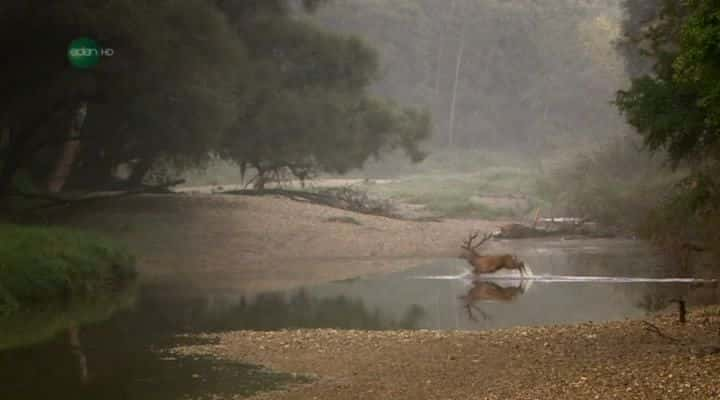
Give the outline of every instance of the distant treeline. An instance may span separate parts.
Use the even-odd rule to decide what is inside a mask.
[[[610,103],[616,90],[627,81],[622,55],[615,46],[621,40],[621,26],[624,16],[618,0],[479,0],[344,0],[330,2],[311,18],[336,31],[359,35],[378,48],[381,55],[381,79],[373,88],[374,92],[403,102],[429,108],[432,112],[435,125],[434,143],[536,155],[591,142],[604,142],[608,137],[629,131],[620,116]]]

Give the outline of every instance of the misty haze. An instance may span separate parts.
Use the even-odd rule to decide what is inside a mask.
[[[0,1],[0,31],[7,58],[0,70],[0,398],[15,399],[708,399],[720,397],[720,230],[720,28],[720,6],[711,0],[188,0],[72,0],[50,3]]]

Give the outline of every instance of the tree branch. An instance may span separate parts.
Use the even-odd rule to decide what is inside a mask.
[[[645,325],[645,329],[656,334],[660,337],[675,343],[679,343],[680,341],[679,339],[669,336],[664,333],[655,325],[647,321],[643,320],[642,323]]]

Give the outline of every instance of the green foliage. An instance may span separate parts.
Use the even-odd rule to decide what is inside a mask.
[[[87,119],[82,132],[83,148],[78,164],[86,167],[76,171],[80,175],[104,174],[106,180],[113,167],[128,160],[153,158],[163,154],[170,156],[204,157],[220,131],[233,121],[239,100],[234,88],[247,62],[244,48],[221,12],[206,0],[194,0],[178,3],[168,1],[146,2],[131,0],[105,2],[71,1],[49,4],[39,1],[25,2],[21,5],[4,6],[0,23],[2,43],[13,51],[16,62],[4,64],[0,69],[1,125],[10,135],[8,152],[17,156],[7,167],[26,167],[39,177],[45,178],[67,134],[72,111],[81,100],[89,102]],[[104,57],[96,68],[86,71],[75,70],[67,63],[65,50],[72,39],[89,35],[96,38],[101,46],[112,48],[115,54],[111,57]]]
[[[135,276],[134,259],[122,248],[113,243],[88,234],[68,229],[43,227],[34,227],[0,224],[0,289],[3,301],[0,305],[0,310],[10,311],[14,308],[56,302],[80,297],[95,296],[113,288],[117,285],[130,280]]]
[[[628,122],[637,128],[638,132],[644,136],[645,143],[651,151],[667,150],[668,154],[675,165],[684,159],[695,156],[702,149],[706,142],[706,137],[715,135],[706,130],[706,112],[699,106],[697,92],[694,88],[671,81],[648,77],[635,79],[629,91],[619,91],[616,103],[621,110],[626,114]]]
[[[414,159],[421,158],[416,142],[429,134],[429,116],[418,111],[396,107],[367,97],[364,90],[378,74],[377,53],[357,38],[329,33],[297,17],[301,10],[313,11],[326,0],[303,0],[301,9],[289,0],[184,1],[180,3],[164,0],[149,3],[137,0],[102,2],[74,0],[49,5],[37,0],[0,7],[0,44],[12,49],[16,62],[0,65],[0,192],[5,192],[18,168],[27,168],[37,179],[46,179],[62,148],[73,112],[81,102],[88,102],[88,114],[82,130],[82,148],[69,185],[95,188],[114,179],[117,166],[130,166],[130,183],[139,184],[158,159],[178,168],[203,165],[214,152],[240,162],[299,165],[339,171],[360,166],[364,160],[386,148],[404,147]],[[70,40],[89,35],[114,52],[113,57],[103,57],[96,68],[81,71],[72,68],[64,54]]]
[[[420,160],[424,156],[417,144],[430,135],[431,123],[429,113],[409,108],[401,108],[390,102],[372,98],[365,93],[365,89],[377,76],[378,62],[376,52],[355,37],[332,34],[319,29],[307,22],[282,16],[249,18],[242,13],[238,18],[243,18],[242,31],[250,53],[256,57],[257,66],[252,70],[256,77],[254,81],[263,83],[252,88],[249,110],[238,118],[233,127],[226,132],[220,155],[241,165],[250,164],[261,174],[288,167],[292,172],[312,170],[341,173],[360,167],[371,156],[379,157],[383,151],[403,148],[412,160]],[[264,32],[253,35],[248,32]]]
[[[524,160],[508,154],[490,153],[477,150],[446,150],[432,153],[414,168],[413,174],[406,173],[401,165],[392,169],[399,175],[391,174],[395,179],[388,183],[367,185],[367,191],[372,194],[409,203],[424,205],[437,216],[452,217],[469,217],[493,219],[500,218],[515,218],[523,216],[540,203],[535,193],[534,183],[538,177],[537,172]]]
[[[720,40],[720,3],[712,0],[691,0],[684,2],[664,2],[660,13],[661,19],[645,33],[645,40],[650,42],[648,54],[654,57],[654,74],[634,79],[629,89],[618,93],[616,103],[627,119],[643,136],[645,145],[652,151],[666,151],[674,167],[686,162],[692,167],[693,175],[690,179],[690,183],[676,194],[696,212],[706,208],[715,209],[720,202],[717,192],[717,164],[719,160],[720,116],[720,56],[717,45]]]

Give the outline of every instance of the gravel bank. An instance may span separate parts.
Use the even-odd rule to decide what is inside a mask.
[[[625,321],[596,324],[590,323],[568,326],[533,327],[481,332],[447,331],[386,331],[293,330],[274,332],[241,331],[207,336],[218,340],[217,344],[179,348],[174,351],[184,354],[209,354],[220,358],[266,365],[276,370],[306,374],[316,377],[313,383],[291,387],[287,391],[266,393],[253,397],[260,399],[538,399],[720,399],[720,351],[720,306],[695,310],[689,314],[689,322],[684,325],[677,323],[674,315],[661,315],[651,320],[669,339],[650,331],[642,321]]]

